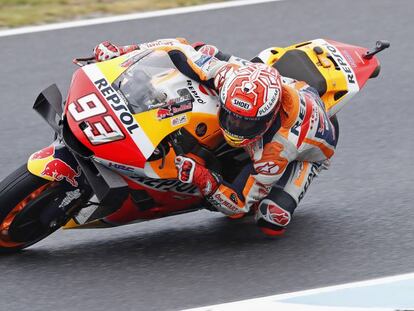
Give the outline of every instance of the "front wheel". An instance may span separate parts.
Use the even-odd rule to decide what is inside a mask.
[[[55,231],[68,220],[67,211],[74,209],[75,205],[80,203],[78,199],[82,196],[80,189],[72,188],[67,185],[63,182],[54,182],[43,179],[32,174],[28,171],[26,165],[24,165],[12,173],[0,183],[0,253],[16,252],[29,246],[43,239]]]

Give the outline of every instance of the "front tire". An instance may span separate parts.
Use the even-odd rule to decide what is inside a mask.
[[[64,183],[53,182],[41,178],[34,175],[29,172],[26,165],[23,165],[3,180],[0,184],[0,253],[7,253],[16,252],[29,246],[43,239],[55,231],[68,220],[63,219],[61,209],[57,208],[65,197],[69,187]],[[55,225],[51,225],[51,219],[55,220]]]

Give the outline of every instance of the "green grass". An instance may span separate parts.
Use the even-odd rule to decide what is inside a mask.
[[[33,25],[84,18],[89,17],[121,14],[142,11],[154,10],[193,5],[214,2],[219,2],[223,0],[0,0],[0,27],[17,27],[27,25]]]

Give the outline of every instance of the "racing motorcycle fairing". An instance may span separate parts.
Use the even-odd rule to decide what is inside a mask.
[[[62,101],[62,96],[56,84],[52,84],[47,88],[42,91],[36,99],[34,104],[33,109],[40,114],[43,119],[51,126],[57,135],[59,134],[61,129],[58,120],[60,120],[63,112]]]
[[[70,128],[76,138],[88,149],[92,151],[96,161],[113,169],[119,168],[126,173],[154,178],[176,178],[176,172],[172,163],[175,156],[173,150],[164,157],[156,160],[152,159],[162,141],[169,135],[181,128],[186,128],[202,144],[214,149],[222,139],[217,122],[217,106],[213,92],[201,86],[196,82],[180,74],[171,61],[167,53],[162,51],[137,51],[109,61],[88,65],[75,72],[66,105],[65,117]]]
[[[27,165],[28,171],[34,175],[50,181],[66,182],[74,188],[80,188],[91,187],[102,207],[105,206],[101,211],[107,215],[119,208],[122,201],[126,198],[128,193],[127,184],[121,177],[105,167],[91,161],[84,159],[73,153],[61,141],[56,140],[53,144],[34,153],[30,156]]]
[[[169,57],[166,53],[135,52],[112,60],[83,67],[74,73],[63,120],[64,137],[75,152],[90,158],[86,160],[75,156],[92,187],[95,177],[90,171],[90,164],[94,162],[98,169],[105,167],[122,177],[129,189],[126,199],[119,200],[118,207],[109,214],[100,213],[101,207],[99,203],[84,208],[64,228],[97,227],[118,225],[137,220],[156,218],[189,211],[200,208],[201,196],[197,188],[192,185],[183,184],[176,179],[176,171],[174,161],[176,153],[166,138],[181,129],[179,145],[186,144],[185,152],[192,151],[197,144],[198,151],[206,149],[206,155],[223,141],[217,120],[217,104],[214,91],[204,87],[178,72],[170,62]],[[140,130],[141,137],[133,136]],[[89,152],[80,152],[82,146]],[[80,143],[76,146],[72,145],[74,140]],[[94,190],[100,202],[99,194]]]
[[[60,143],[58,139],[56,139],[51,145],[40,150],[32,154],[29,158],[27,164],[28,170],[34,175],[50,181],[66,181],[74,187],[78,186],[78,179],[81,175],[81,171],[74,157],[64,144]],[[56,138],[61,135],[62,129],[60,121],[63,110],[62,105],[62,95],[57,87],[54,83],[41,92],[34,103],[33,109],[38,112],[47,123],[52,127],[55,132]]]
[[[89,206],[83,209],[70,221],[64,226],[65,229],[82,228],[97,228],[117,226],[132,222],[139,222],[145,220],[159,218],[192,211],[203,208],[200,205],[202,198],[197,187],[191,184],[184,184],[176,179],[155,179],[146,177],[134,176],[128,176],[125,180],[128,185],[128,195],[126,198],[116,197],[118,203],[111,206],[107,206],[103,209],[99,200],[92,198]]]
[[[262,59],[266,59],[266,63],[275,67],[284,76],[307,82],[311,86],[317,89],[321,97],[330,116],[335,115],[365,84],[368,79],[377,75],[379,71],[379,63],[376,57],[368,58],[364,57],[368,49],[331,40],[321,39],[312,40],[284,48],[275,47],[262,51],[259,55]]]
[[[51,181],[66,181],[74,187],[78,187],[78,180],[82,173],[82,172],[72,153],[62,144],[56,141],[54,143],[32,154],[29,158],[27,165],[28,169],[32,174]]]
[[[37,98],[33,107],[45,120],[54,130],[56,139],[53,144],[36,152],[29,157],[27,164],[28,171],[34,175],[50,181],[61,181],[66,182],[71,186],[75,188],[92,187],[92,188],[102,204],[108,206],[119,206],[119,202],[114,202],[113,198],[122,198],[126,197],[127,185],[119,175],[99,166],[99,164],[86,160],[92,158],[92,152],[83,145],[78,142],[68,127],[66,120],[62,116],[62,96],[57,86],[53,84],[41,92]]]

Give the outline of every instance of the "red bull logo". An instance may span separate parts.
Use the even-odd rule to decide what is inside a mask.
[[[174,115],[170,109],[168,108],[159,108],[157,112],[157,118],[160,119],[164,119],[170,117]]]
[[[281,226],[285,226],[289,224],[291,218],[289,213],[285,210],[277,206],[278,205],[273,205],[269,205],[268,209],[269,211],[269,215],[273,221],[277,224]]]
[[[54,145],[52,145],[39,151],[33,154],[30,159],[32,160],[39,159],[43,159],[48,157],[54,155],[55,151],[55,149]]]
[[[75,179],[81,175],[80,167],[77,172],[65,162],[59,159],[54,159],[46,164],[45,168],[41,173],[42,176],[48,176],[52,178],[57,181],[62,181],[64,178],[68,182],[74,187],[78,187],[78,183]]]

